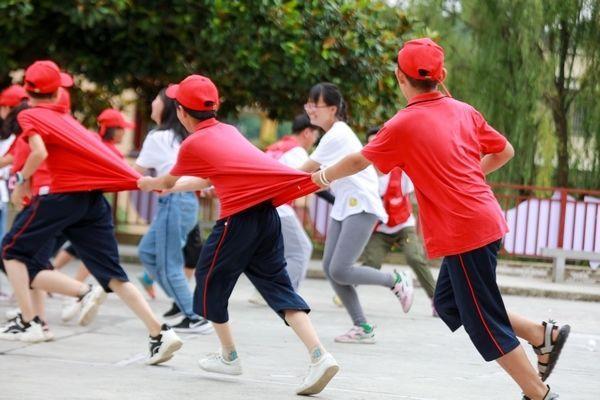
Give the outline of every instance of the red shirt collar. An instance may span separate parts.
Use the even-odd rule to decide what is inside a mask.
[[[194,132],[196,132],[200,130],[208,127],[213,126],[219,123],[219,121],[215,118],[209,118],[211,119],[204,120],[198,123],[194,128]]]
[[[447,97],[447,96],[437,90],[435,91],[419,94],[411,98],[407,105],[407,107],[417,103],[421,103],[421,102],[437,100],[442,98]]]
[[[40,108],[47,109],[59,112],[60,113],[66,113],[68,112],[67,108],[60,104],[56,103],[39,103],[33,108]]]

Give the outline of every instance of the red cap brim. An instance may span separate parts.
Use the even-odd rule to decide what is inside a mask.
[[[176,99],[177,91],[178,93],[179,86],[178,84],[174,84],[169,86],[168,86],[165,93],[167,97],[171,98],[172,99]]]
[[[69,74],[62,72],[60,73],[61,81],[61,86],[64,87],[72,87],[74,83],[73,79]]]

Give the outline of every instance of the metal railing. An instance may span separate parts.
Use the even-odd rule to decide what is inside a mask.
[[[510,230],[505,238],[503,252],[510,255],[530,257],[541,257],[541,249],[547,247],[600,252],[600,191],[504,184],[491,184],[494,192],[503,210]],[[113,193],[112,198],[115,225],[118,232],[140,234],[144,233],[157,210],[157,194],[134,192]],[[316,244],[322,244],[325,239],[331,205],[324,200],[312,195],[295,201],[293,205],[306,230]],[[202,228],[210,228],[218,218],[218,202],[212,199],[200,198],[201,210],[200,220]]]

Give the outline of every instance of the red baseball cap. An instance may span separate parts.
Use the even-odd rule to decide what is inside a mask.
[[[28,99],[29,96],[23,87],[19,85],[11,85],[0,93],[0,106],[13,107],[17,106],[23,99]]]
[[[97,117],[97,121],[100,126],[99,134],[103,137],[105,133],[107,128],[115,128],[132,129],[136,126],[134,124],[125,120],[122,114],[119,110],[113,109],[106,109]]]
[[[442,82],[444,62],[444,51],[442,47],[429,38],[421,38],[406,42],[398,54],[398,65],[401,71],[410,77],[419,80],[433,80]]]
[[[68,90],[62,87],[61,86],[58,90],[58,95],[57,104],[61,106],[65,109],[65,112],[70,112],[71,108],[71,99],[70,94]]]
[[[177,100],[178,103],[191,110],[198,111],[213,111],[218,109],[219,103],[219,98],[218,89],[209,78],[199,75],[190,75],[178,84],[170,85],[166,91],[166,95],[170,98]]]
[[[59,87],[71,87],[73,84],[73,80],[71,76],[60,71],[59,67],[52,61],[46,60],[42,61],[37,61],[28,67],[25,73],[25,80],[24,88],[30,92],[44,94],[48,94],[56,92]]]

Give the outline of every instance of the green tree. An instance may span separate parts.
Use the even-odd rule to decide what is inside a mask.
[[[600,123],[597,97],[600,93],[598,84],[600,40],[599,2],[592,0],[461,0],[412,0],[409,9],[440,38],[448,53],[449,82],[454,94],[478,107],[492,124],[507,135],[517,150],[516,157],[507,167],[492,175],[490,179],[527,184],[547,184],[595,187],[600,186],[599,172],[600,154],[598,150]],[[577,143],[588,152],[572,155],[572,144]],[[569,170],[586,169],[589,173],[569,174]]]
[[[0,75],[40,57],[51,57],[73,73],[81,74],[111,92],[118,92],[126,88],[135,88],[146,105],[158,89],[191,73],[202,73],[212,77],[220,88],[223,96],[222,114],[232,113],[244,106],[258,106],[274,118],[288,118],[300,110],[310,87],[323,79],[339,84],[349,101],[353,121],[360,127],[381,122],[393,114],[398,100],[393,73],[395,55],[403,35],[411,29],[411,23],[400,9],[391,7],[384,1],[348,0],[316,1],[251,0],[211,1],[174,0],[170,1],[144,0],[139,1],[119,0],[57,2],[49,0],[0,0],[0,26],[5,26],[8,34],[3,37],[0,54],[6,63],[0,67]]]

